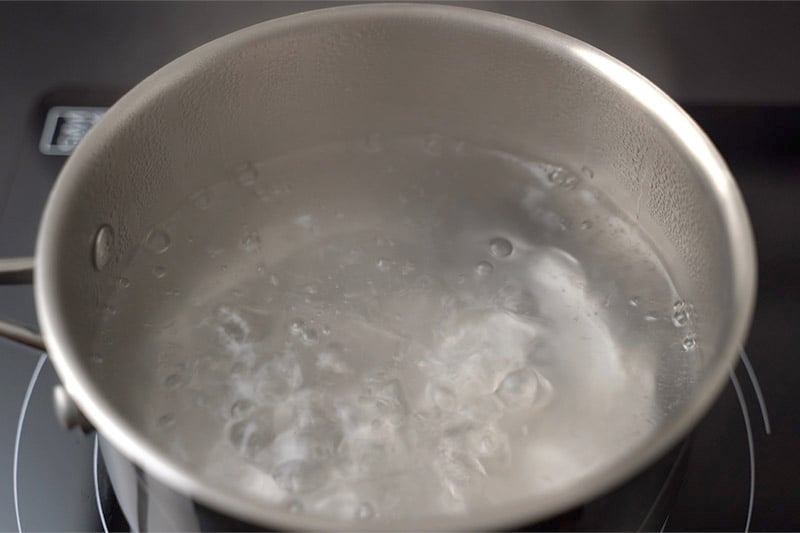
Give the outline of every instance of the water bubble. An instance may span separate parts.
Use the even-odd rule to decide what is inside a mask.
[[[318,340],[318,335],[315,329],[309,328],[304,331],[302,335],[303,341],[307,344],[315,344]]]
[[[550,182],[554,184],[559,185],[563,183],[564,175],[564,169],[560,167],[554,167],[547,173],[547,177]]]
[[[328,325],[324,325],[321,330],[324,336],[325,335],[330,335],[331,333],[331,329]]]
[[[232,404],[230,413],[232,417],[236,418],[240,418],[242,417],[251,411],[253,407],[253,403],[246,399],[241,399],[236,401]]]
[[[270,284],[274,286],[274,287],[278,287],[280,284],[279,278],[274,274],[271,274],[269,277]]]
[[[533,403],[536,398],[539,386],[539,380],[538,375],[535,370],[528,368],[522,368],[508,373],[498,386],[496,390],[496,394],[506,405],[513,406],[529,405]]]
[[[644,320],[648,322],[654,322],[658,321],[658,315],[654,312],[649,312],[644,315]]]
[[[171,244],[171,240],[169,236],[165,231],[159,230],[152,230],[148,235],[146,243],[148,248],[156,254],[161,254],[167,251]]]
[[[289,325],[289,330],[292,335],[297,336],[301,335],[305,329],[305,322],[299,318],[291,321]]]
[[[682,343],[683,350],[688,352],[689,351],[693,350],[696,346],[696,339],[694,335],[690,335],[686,337],[685,337]]]
[[[125,288],[129,288],[131,284],[130,280],[128,278],[124,277],[120,277],[118,281],[120,287]]]
[[[684,301],[682,300],[678,300],[674,302],[673,306],[673,310],[676,311],[680,311],[685,309],[686,305]]]
[[[158,279],[161,279],[165,277],[167,273],[167,268],[161,265],[157,265],[152,268],[152,272],[154,276]]]
[[[356,517],[361,520],[366,520],[374,517],[375,511],[371,504],[366,502],[362,502],[356,509]]]
[[[565,177],[561,185],[564,189],[570,190],[574,189],[578,182],[578,178],[575,176],[570,174]]]
[[[500,258],[507,257],[511,254],[513,250],[513,246],[510,241],[504,238],[500,237],[495,237],[490,241],[489,246],[491,254],[496,257]]]
[[[241,454],[250,457],[254,457],[271,443],[272,439],[272,434],[270,426],[264,419],[261,418],[257,419],[247,419],[235,422],[230,426],[229,433],[229,441]]]
[[[167,414],[162,415],[158,418],[156,423],[157,427],[162,428],[166,428],[172,426],[175,422],[175,418],[173,414]]]
[[[245,252],[250,253],[258,250],[261,246],[261,241],[260,236],[257,231],[245,229],[245,233],[240,241],[240,246]]]
[[[631,307],[638,307],[640,302],[640,300],[638,297],[634,296],[628,302]]]
[[[591,229],[593,227],[593,223],[592,222],[588,220],[584,220],[580,225],[580,229],[585,230]]]
[[[251,330],[250,326],[243,316],[236,308],[226,305],[221,305],[215,311],[216,329],[218,334],[227,346],[242,344],[247,338]]]
[[[494,452],[497,448],[497,441],[492,435],[488,434],[481,438],[478,448],[480,453],[488,455]]]
[[[688,324],[688,315],[685,310],[681,309],[676,311],[675,312],[672,317],[672,321],[675,327],[682,327]]]
[[[594,178],[594,172],[591,168],[587,166],[583,166],[581,170],[582,172],[587,178],[592,179]]]
[[[317,461],[308,461],[307,460],[292,460],[279,464],[272,472],[276,484],[288,492],[293,493],[300,493],[312,491],[322,486],[327,481],[328,473],[326,469]]]
[[[455,394],[447,387],[438,385],[432,387],[431,394],[434,403],[441,409],[445,411],[450,411],[456,408],[457,402]]]
[[[490,262],[486,261],[480,261],[475,267],[475,273],[479,276],[486,276],[492,273],[494,269],[494,267]]]
[[[390,270],[391,268],[391,261],[387,259],[383,258],[382,258],[377,261],[376,265],[378,269],[382,272],[386,272]]]

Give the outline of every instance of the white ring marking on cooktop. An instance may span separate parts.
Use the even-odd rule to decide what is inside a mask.
[[[95,493],[97,505],[104,533],[108,533],[109,532],[106,521],[103,508],[99,489],[98,470],[98,438],[95,434],[93,457],[93,469]]]
[[[744,349],[740,349],[740,357],[747,371],[749,377],[754,389],[759,405],[762,417],[765,427],[765,431],[767,435],[771,435],[771,427],[764,398],[761,387],[753,367]]]
[[[663,533],[665,531],[670,515],[669,513],[668,513],[660,529],[659,533]]]
[[[21,519],[20,517],[18,493],[18,471],[19,449],[24,420],[34,387],[43,366],[47,359],[47,355],[42,353],[33,372],[24,396],[17,424],[14,449],[13,458],[13,494],[17,527],[18,531],[22,533]]]
[[[730,377],[736,393],[742,412],[746,430],[748,443],[748,448],[750,460],[750,481],[749,498],[746,522],[744,532],[748,533],[749,531],[752,514],[755,489],[755,470],[754,441],[749,414],[743,393],[740,384],[735,374],[732,370]]]

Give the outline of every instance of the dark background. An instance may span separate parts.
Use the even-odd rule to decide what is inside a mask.
[[[800,530],[800,419],[800,364],[795,352],[798,302],[800,298],[800,29],[800,3],[698,2],[461,2],[467,6],[501,12],[541,23],[586,41],[624,61],[657,84],[687,109],[712,138],[730,165],[743,192],[755,229],[759,259],[759,298],[747,349],[761,382],[772,425],[770,436],[765,435],[752,388],[746,390],[755,436],[756,483],[752,523],[753,530]],[[39,155],[37,147],[45,112],[52,105],[108,105],[150,72],[202,43],[248,25],[290,13],[339,4],[330,2],[0,3],[0,257],[32,254],[42,205],[64,159]],[[682,497],[670,517],[670,530],[742,530],[748,500],[747,481],[733,465],[747,460],[747,447],[725,439],[726,428],[743,424],[735,395],[729,386],[697,433]],[[0,316],[36,323],[30,287],[0,287]],[[14,436],[2,430],[0,443],[0,501],[11,497],[9,440]],[[16,390],[25,386],[5,374],[0,383],[12,396],[11,407],[0,409],[2,429],[14,424],[20,401]],[[0,513],[0,530],[16,528],[14,517]],[[13,349],[24,359],[19,350],[0,343],[0,358]]]

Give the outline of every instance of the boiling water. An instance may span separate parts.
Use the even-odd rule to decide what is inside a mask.
[[[629,219],[592,186],[592,170],[574,171],[435,136],[385,139],[373,136],[354,144],[327,147],[237,167],[229,178],[198,192],[150,234],[132,256],[107,307],[105,331],[119,342],[100,344],[97,373],[127,373],[130,390],[121,392],[141,400],[117,406],[168,453],[201,473],[211,483],[295,511],[368,520],[401,516],[457,513],[543,495],[566,487],[622,456],[646,438],[656,422],[678,399],[659,393],[659,375],[689,375],[699,349],[691,332],[691,307],[679,299],[655,252]]]

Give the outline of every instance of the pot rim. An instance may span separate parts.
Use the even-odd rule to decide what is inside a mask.
[[[427,4],[363,4],[322,9],[269,20],[216,39],[176,59],[142,81],[112,107],[101,122],[85,138],[63,168],[46,205],[36,245],[35,296],[37,312],[50,357],[67,392],[98,431],[123,455],[169,486],[218,511],[260,525],[294,529],[360,529],[453,530],[476,529],[488,530],[544,519],[584,503],[622,483],[677,443],[710,407],[724,385],[749,328],[755,302],[756,280],[755,246],[749,219],[740,193],[724,161],[702,130],[677,104],[645,78],[617,60],[583,42],[540,25],[506,16],[468,8]],[[497,506],[479,513],[436,517],[413,517],[357,523],[301,514],[208,484],[188,467],[177,464],[116,412],[82,367],[83,360],[58,310],[65,308],[59,289],[57,272],[63,260],[56,255],[58,232],[77,197],[80,176],[109,133],[164,89],[181,83],[181,79],[203,67],[211,58],[269,35],[323,22],[372,17],[394,17],[421,20],[440,19],[504,33],[529,44],[569,56],[637,100],[705,178],[708,191],[715,201],[724,224],[726,243],[731,251],[733,320],[719,360],[709,370],[704,382],[679,416],[661,432],[655,433],[622,458],[583,478],[580,483],[558,493]]]

